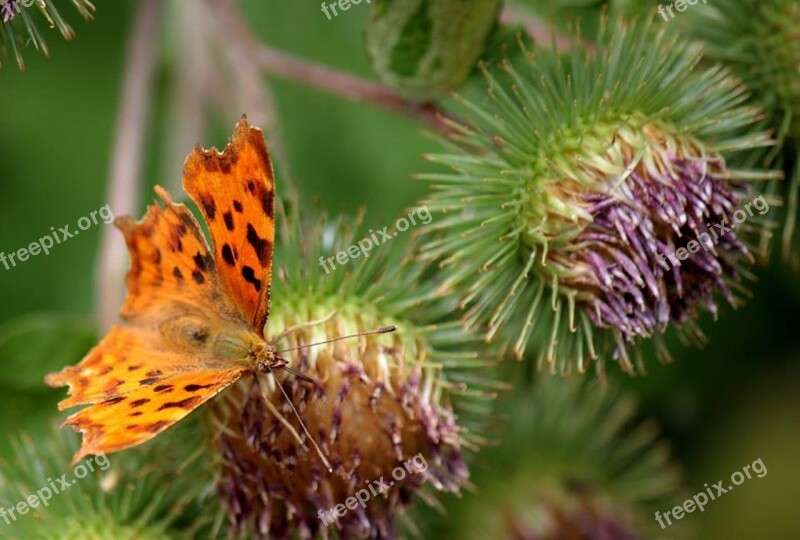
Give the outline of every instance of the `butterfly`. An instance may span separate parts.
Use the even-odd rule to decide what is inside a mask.
[[[115,224],[123,233],[132,261],[126,280],[128,293],[120,314],[124,324],[116,325],[78,364],[47,375],[44,382],[53,387],[69,386],[68,397],[58,404],[59,410],[85,404],[90,405],[68,417],[65,423],[83,434],[82,443],[73,460],[73,465],[87,455],[119,451],[145,442],[160,434],[246,374],[270,372],[287,365],[274,346],[265,339],[264,328],[268,318],[275,229],[275,182],[267,147],[260,129],[250,126],[245,116],[237,124],[233,137],[223,152],[195,147],[184,164],[183,188],[197,205],[211,234],[212,246],[208,244],[196,219],[186,205],[173,203],[168,193],[158,185],[155,190],[164,205],[152,204],[140,222],[128,216],[116,219]]]

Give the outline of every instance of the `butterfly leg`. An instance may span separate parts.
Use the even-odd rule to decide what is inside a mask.
[[[281,392],[298,420],[305,434],[313,445],[322,462],[325,466],[328,472],[334,472],[329,461],[307,428],[295,406],[284,389],[281,381],[280,381],[271,370],[267,375],[271,376],[274,383]],[[305,448],[306,444],[299,434],[272,402],[266,387],[263,378],[256,378],[264,397],[264,403],[267,408],[287,429],[298,442],[301,446]],[[288,369],[284,365],[283,369]]]
[[[277,369],[282,369],[300,379],[313,384],[316,384],[316,380],[292,368],[288,367],[288,361],[284,358],[280,356],[275,356],[273,364],[268,367],[270,371]]]

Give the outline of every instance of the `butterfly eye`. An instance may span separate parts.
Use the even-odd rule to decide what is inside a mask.
[[[200,349],[205,348],[209,341],[210,333],[208,327],[199,320],[193,317],[180,316],[170,319],[162,323],[159,327],[160,333],[166,341],[176,348],[182,350],[187,348]]]
[[[208,338],[208,331],[204,328],[189,328],[187,330],[188,336],[194,343],[199,344],[205,344]]]

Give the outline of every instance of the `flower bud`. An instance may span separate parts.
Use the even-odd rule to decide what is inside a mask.
[[[540,367],[559,372],[584,371],[590,361],[612,355],[626,372],[636,370],[628,349],[646,340],[666,356],[660,337],[672,326],[690,337],[701,335],[695,321],[701,310],[717,315],[717,296],[736,306],[741,277],[753,260],[746,231],[762,227],[763,217],[752,212],[738,229],[732,217],[754,193],[747,180],[780,176],[772,171],[735,170],[726,160],[736,152],[770,144],[767,134],[757,131],[740,138],[742,127],[754,129],[760,111],[739,105],[747,96],[742,84],[718,68],[693,73],[701,55],[697,47],[652,29],[650,21],[622,26],[611,34],[604,24],[596,53],[530,54],[521,71],[507,63],[499,76],[488,74],[490,101],[485,105],[465,104],[475,114],[475,127],[463,125],[450,154],[430,156],[430,160],[450,167],[453,173],[422,175],[433,182],[435,192],[425,204],[442,215],[426,228],[430,238],[421,251],[422,260],[439,260],[448,287],[462,292],[469,328],[487,328],[487,339],[498,339],[521,357],[528,352]]]
[[[374,68],[383,82],[408,98],[418,100],[431,100],[442,97],[459,87],[471,72],[484,48],[488,34],[493,27],[502,2],[498,0],[411,0],[376,0],[366,32],[366,47]]]

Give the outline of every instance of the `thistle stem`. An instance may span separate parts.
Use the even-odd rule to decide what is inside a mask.
[[[210,3],[217,11],[219,22],[219,38],[223,45],[226,39],[229,44],[228,50],[229,61],[232,68],[231,74],[235,81],[235,90],[238,94],[238,102],[252,122],[263,127],[271,144],[272,149],[284,169],[289,166],[284,146],[278,136],[278,118],[273,96],[270,88],[264,79],[256,57],[258,44],[246,23],[235,0],[216,0]]]
[[[109,173],[110,181],[105,199],[116,215],[136,214],[140,200],[140,184],[146,133],[151,101],[161,8],[161,0],[142,0],[139,4],[131,35],[128,41],[121,102],[117,118],[117,127]],[[107,330],[115,320],[123,298],[122,280],[127,266],[127,251],[116,230],[106,226],[102,231],[101,246],[96,268],[96,312],[101,332]]]
[[[227,55],[230,73],[238,99],[236,105],[240,112],[244,111],[255,124],[263,127],[273,156],[283,182],[284,201],[299,201],[299,194],[296,184],[292,178],[287,148],[279,128],[279,115],[273,90],[257,63],[258,43],[249,28],[235,0],[216,0],[208,3],[215,8],[219,24],[217,28],[217,41],[220,46],[228,51]],[[229,41],[231,46],[225,46]]]
[[[413,118],[446,135],[450,135],[454,132],[446,120],[457,121],[454,117],[433,103],[415,103],[404,98],[383,85],[362,79],[355,76],[313,63],[281,51],[263,45],[258,52],[257,59],[262,69],[267,73],[307,85],[354,102],[374,105],[399,115]]]
[[[219,0],[214,3],[229,30],[250,50],[250,56],[257,64],[260,70],[269,75],[280,77],[312,87],[354,102],[371,104],[405,117],[413,118],[446,135],[452,134],[453,130],[446,120],[456,121],[456,118],[447,113],[433,103],[418,103],[407,100],[383,85],[323,66],[259,43],[248,27],[231,0]]]

